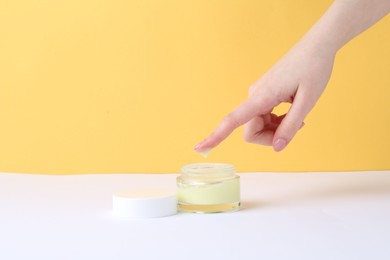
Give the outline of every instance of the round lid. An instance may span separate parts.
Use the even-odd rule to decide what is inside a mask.
[[[168,190],[158,189],[139,189],[135,190],[132,190],[117,192],[113,194],[113,210],[115,215],[120,217],[133,218],[149,218],[162,217],[172,215],[177,212],[177,198],[176,193]]]

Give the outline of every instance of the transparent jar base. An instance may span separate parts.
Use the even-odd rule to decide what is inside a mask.
[[[188,204],[180,202],[179,201],[178,206],[179,211],[183,212],[196,213],[217,213],[234,212],[239,210],[240,208],[240,202],[212,205],[202,205]]]

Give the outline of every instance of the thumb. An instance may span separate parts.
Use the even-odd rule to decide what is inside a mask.
[[[306,97],[302,91],[300,92],[298,91],[290,108],[288,112],[276,130],[274,136],[272,145],[275,151],[278,152],[284,149],[290,142],[299,130],[303,125],[304,120],[307,115],[313,107],[315,103],[310,98]]]

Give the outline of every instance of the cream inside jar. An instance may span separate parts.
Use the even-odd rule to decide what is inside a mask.
[[[181,174],[177,179],[177,188],[178,206],[180,211],[200,213],[212,213],[237,211],[240,207],[240,180],[239,176],[235,174],[235,167],[229,164],[217,163],[197,163],[184,166],[181,170]]]

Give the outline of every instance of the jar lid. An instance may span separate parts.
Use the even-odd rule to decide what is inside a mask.
[[[185,166],[181,168],[181,172],[185,175],[191,178],[214,178],[212,179],[219,178],[228,178],[233,176],[235,172],[235,170],[234,166],[230,164],[218,163],[195,163],[193,164],[185,165]]]
[[[115,215],[120,217],[131,218],[151,218],[162,217],[171,215],[176,214],[177,210],[177,198],[176,193],[168,190],[158,189],[138,189],[136,190],[132,190],[117,192],[113,194],[113,210]]]

